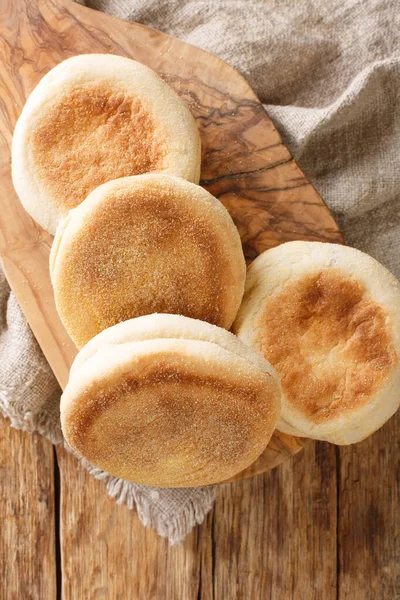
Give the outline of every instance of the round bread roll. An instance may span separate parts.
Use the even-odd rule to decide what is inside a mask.
[[[213,484],[227,479],[249,466],[265,449],[274,430],[280,409],[280,384],[274,368],[227,331],[207,323],[175,315],[158,314],[141,317],[114,326],[96,336],[78,354],[71,370],[70,379],[61,399],[61,422],[66,441],[80,455],[94,465],[115,476],[141,484],[165,487],[190,487]]]
[[[57,231],[50,257],[50,270],[58,312],[65,327],[77,346],[81,347],[102,330],[121,321],[156,312],[168,312],[200,319],[229,329],[236,315],[243,295],[246,268],[239,234],[229,214],[222,204],[201,187],[178,178],[165,175],[148,174],[129,178],[123,178],[104,184],[91,193],[87,199],[70,212]]]
[[[277,428],[284,433],[324,440],[337,444],[344,445],[360,441],[382,426],[396,411],[400,403],[400,284],[389,271],[371,257],[355,249],[334,244],[311,242],[288,242],[261,254],[249,267],[244,300],[233,328],[241,340],[257,351],[275,367],[280,377],[283,391],[282,409]]]
[[[44,76],[27,100],[15,129],[12,146],[12,174],[14,186],[25,209],[45,229],[54,235],[57,224],[97,186],[112,179],[149,172],[164,172],[198,183],[200,174],[200,139],[196,124],[189,110],[171,88],[154,72],[146,66],[124,57],[104,54],[92,54],[72,57],[59,64]]]

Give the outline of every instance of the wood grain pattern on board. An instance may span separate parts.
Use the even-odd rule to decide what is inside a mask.
[[[0,598],[5,600],[24,599],[28,600],[45,599],[52,599],[56,597],[56,574],[53,463],[54,456],[51,444],[38,434],[31,436],[11,428],[8,420],[0,417],[0,497],[1,501],[0,528]]]
[[[63,0],[40,0],[36,3],[25,0],[10,0],[1,15],[0,30],[2,38],[0,73],[3,89],[3,102],[0,113],[0,189],[1,193],[0,230],[0,252],[7,277],[40,345],[61,385],[65,386],[70,365],[76,352],[56,313],[48,269],[48,259],[51,239],[24,211],[13,190],[10,175],[10,146],[14,125],[28,94],[47,70],[74,53],[111,52],[129,56],[141,61],[159,72],[187,103],[198,123],[202,140],[202,184],[223,202],[230,212],[240,232],[246,257],[249,261],[262,251],[281,242],[298,238],[341,242],[341,235],[329,211],[283,144],[279,134],[250,87],[236,71],[216,57],[168,36],[140,25],[120,21]],[[274,467],[303,447],[305,441],[276,433],[270,445],[256,463],[236,477],[241,479]]]

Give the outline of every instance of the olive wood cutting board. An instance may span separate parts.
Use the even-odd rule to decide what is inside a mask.
[[[251,88],[239,73],[217,57],[165,34],[142,25],[123,21],[78,5],[69,0],[1,0],[0,21],[1,48],[0,53],[1,102],[0,107],[0,253],[5,273],[23,311],[61,387],[66,385],[70,366],[77,351],[58,318],[49,276],[48,261],[52,239],[23,209],[13,189],[10,171],[10,148],[14,126],[28,95],[43,76],[58,63],[71,56],[83,53],[112,53],[130,57],[147,65],[159,73],[176,91],[191,109],[199,128],[202,142],[202,161],[201,184],[222,202],[229,211],[240,233],[246,258],[249,262],[264,250],[286,241],[300,239],[341,243],[342,237],[330,212],[282,142],[280,135]],[[263,472],[276,466],[301,449],[307,441],[276,432],[266,450],[254,464],[233,479],[239,479]]]

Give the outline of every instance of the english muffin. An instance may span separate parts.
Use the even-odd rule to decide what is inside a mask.
[[[57,308],[64,325],[77,346],[81,347],[102,330],[124,320],[156,312],[167,312],[199,319],[229,329],[235,317],[243,295],[246,269],[239,234],[229,214],[220,202],[199,186],[178,178],[166,175],[149,174],[107,182],[92,192],[84,202],[70,212],[57,231],[50,257],[50,269]]]
[[[12,173],[14,186],[24,207],[43,228],[54,234],[58,223],[96,187],[112,179],[150,172],[164,172],[198,183],[200,174],[200,140],[196,124],[189,110],[171,88],[151,69],[130,59],[113,55],[91,54],[77,56],[63,61],[44,76],[27,100],[15,129],[12,146]]]
[[[65,439],[77,453],[107,472],[127,480],[147,485],[166,487],[188,487],[213,484],[227,479],[249,466],[265,449],[274,430],[280,407],[280,383],[275,371],[270,364],[248,348],[227,331],[207,323],[175,315],[149,315],[121,323],[101,333],[87,344],[77,356],[71,371],[70,379],[61,399],[61,420]]]
[[[243,304],[233,328],[241,340],[257,351],[275,367],[280,377],[283,391],[282,411],[276,428],[285,433],[314,438],[345,445],[360,441],[382,426],[396,412],[400,402],[400,284],[388,270],[368,255],[349,247],[315,242],[288,242],[261,254],[249,267]]]

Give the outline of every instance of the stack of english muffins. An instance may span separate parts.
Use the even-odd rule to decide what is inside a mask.
[[[381,265],[363,253],[347,247],[313,242],[290,242],[264,252],[246,269],[239,233],[224,206],[200,186],[200,138],[194,118],[178,96],[150,69],[129,59],[110,55],[83,55],[66,60],[48,73],[30,95],[15,129],[12,151],[13,183],[22,203],[34,219],[55,237],[50,258],[50,272],[58,313],[70,336],[80,350],[71,369],[70,378],[61,400],[61,421],[66,440],[77,453],[112,475],[151,486],[180,487],[206,485],[225,481],[250,465],[266,448],[275,428],[285,433],[346,445],[363,440],[393,415],[400,403],[400,283]]]

